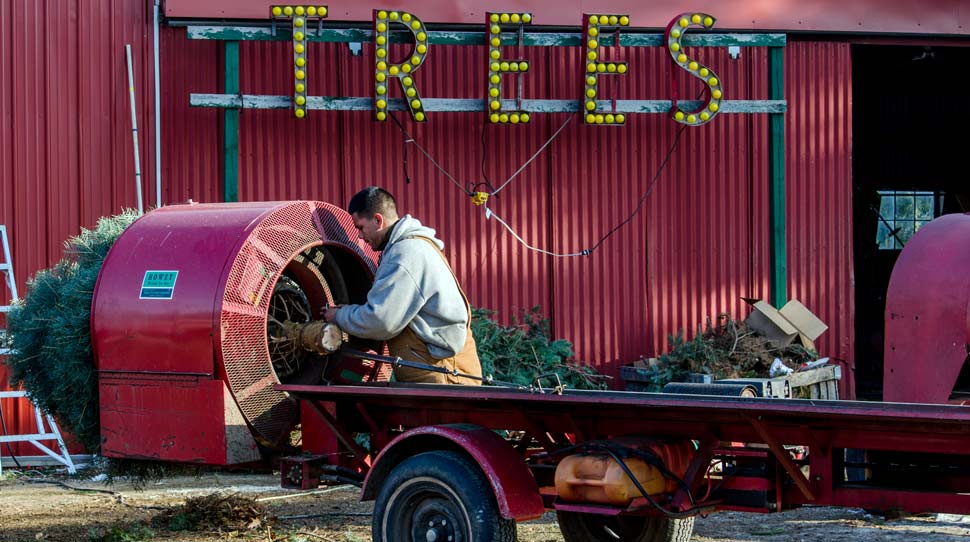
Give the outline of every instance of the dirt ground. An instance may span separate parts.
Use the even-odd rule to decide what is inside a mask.
[[[108,486],[87,476],[70,477],[32,472],[25,474],[7,471],[0,481],[0,541],[85,541],[110,542],[165,541],[205,542],[227,540],[279,542],[369,542],[371,503],[359,503],[357,488],[343,486],[310,493],[279,489],[277,475],[208,473],[197,476],[175,476],[139,489],[121,481]],[[888,521],[856,509],[811,507],[773,515],[719,513],[697,520],[693,542],[866,541],[921,542],[970,541],[970,518],[950,517],[922,517]],[[233,500],[257,501],[265,510],[260,519],[245,519],[246,525],[227,527],[202,526],[202,530],[177,530],[186,526],[176,520],[186,500],[216,494],[226,510]],[[562,541],[553,513],[539,519],[518,525],[519,539],[528,542]],[[97,491],[79,491],[63,485]]]

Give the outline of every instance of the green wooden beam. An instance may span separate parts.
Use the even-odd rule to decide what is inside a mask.
[[[786,226],[785,133],[785,116],[780,113],[774,113],[769,116],[770,131],[769,138],[770,176],[769,203],[769,216],[771,231],[770,254],[771,264],[770,287],[770,300],[775,307],[780,307],[787,302],[787,249]],[[771,47],[768,54],[769,74],[769,98],[775,100],[784,99],[784,49],[779,47]]]
[[[279,25],[276,29],[266,26],[194,26],[187,26],[188,39],[244,41],[291,41],[290,27]],[[701,33],[686,33],[682,42],[685,46],[721,47],[726,46],[757,47],[781,47],[786,45],[786,34],[765,34]],[[307,41],[316,42],[361,43],[374,41],[373,30],[360,28],[323,28],[318,31],[311,26],[306,33]],[[579,46],[585,43],[581,33],[525,32],[522,43],[526,46]],[[428,31],[429,44],[456,45],[484,45],[487,41],[485,32],[459,31]],[[662,33],[641,33],[626,31],[620,34],[620,46],[656,47],[664,45]],[[390,32],[390,43],[412,42],[410,31]],[[615,34],[605,34],[598,40],[603,47],[615,45]],[[503,34],[503,45],[517,45],[517,34],[508,32]]]
[[[292,97],[282,96],[226,94],[202,94],[192,93],[190,97],[190,105],[198,107],[208,107],[242,109],[292,109]],[[345,97],[309,96],[306,105],[309,110],[336,111],[340,110],[369,111],[375,109],[373,97]],[[720,102],[720,112],[745,114],[758,113],[784,113],[788,105],[782,100],[735,100]],[[429,112],[486,112],[485,99],[425,98],[422,102],[425,110]],[[579,111],[582,101],[577,100],[522,100],[522,109],[536,113],[569,113]],[[616,100],[616,111],[620,113],[670,113],[672,103],[668,100]],[[394,111],[408,110],[403,99],[388,99],[388,109]],[[697,110],[703,103],[697,101],[679,101],[681,108],[687,110]],[[509,110],[516,109],[516,101],[503,99],[503,108]],[[598,100],[599,109],[608,111],[611,107],[611,101]]]
[[[230,202],[238,201],[239,144],[239,108],[229,107],[224,110],[224,125],[223,174],[223,201]],[[238,95],[240,88],[240,78],[239,41],[226,41],[225,46],[225,75],[224,88],[227,95]]]

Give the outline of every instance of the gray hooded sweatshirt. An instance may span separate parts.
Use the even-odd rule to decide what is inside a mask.
[[[336,312],[335,323],[345,332],[358,337],[380,340],[387,340],[400,334],[406,327],[410,327],[419,339],[426,344],[431,355],[439,359],[456,355],[464,346],[467,334],[468,316],[467,309],[455,279],[442,258],[426,240],[411,237],[417,236],[429,238],[441,249],[445,244],[435,237],[435,230],[424,226],[416,218],[406,215],[395,224],[380,258],[375,280],[364,305],[347,305]]]

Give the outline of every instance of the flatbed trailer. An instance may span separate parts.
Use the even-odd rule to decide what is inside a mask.
[[[961,406],[847,401],[795,400],[644,393],[564,390],[558,393],[496,388],[381,383],[356,385],[281,385],[276,388],[306,403],[356,460],[353,465],[366,475],[361,499],[375,500],[374,540],[514,540],[514,522],[538,518],[545,510],[556,510],[566,542],[577,540],[688,540],[695,515],[724,510],[774,513],[806,504],[857,507],[871,509],[970,514],[970,409]],[[674,483],[658,494],[637,495],[625,503],[591,502],[559,494],[555,469],[569,456],[609,456],[616,462],[643,455],[643,450],[670,463]],[[313,487],[313,462],[323,460],[303,457],[284,461],[284,482],[292,486]],[[475,514],[496,516],[483,523],[469,513],[468,503],[483,503]],[[364,449],[353,440],[354,433],[370,434],[370,449]],[[406,491],[416,478],[427,481],[420,491]],[[456,462],[464,476],[447,476],[449,465]],[[312,428],[304,418],[304,433]]]

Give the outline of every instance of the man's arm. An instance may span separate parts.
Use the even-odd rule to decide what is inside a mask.
[[[343,331],[359,337],[380,340],[387,340],[401,333],[417,314],[426,301],[420,291],[416,282],[407,269],[397,264],[386,264],[379,267],[378,275],[367,297],[367,303],[363,305],[347,305],[340,308],[333,315],[333,320]]]

